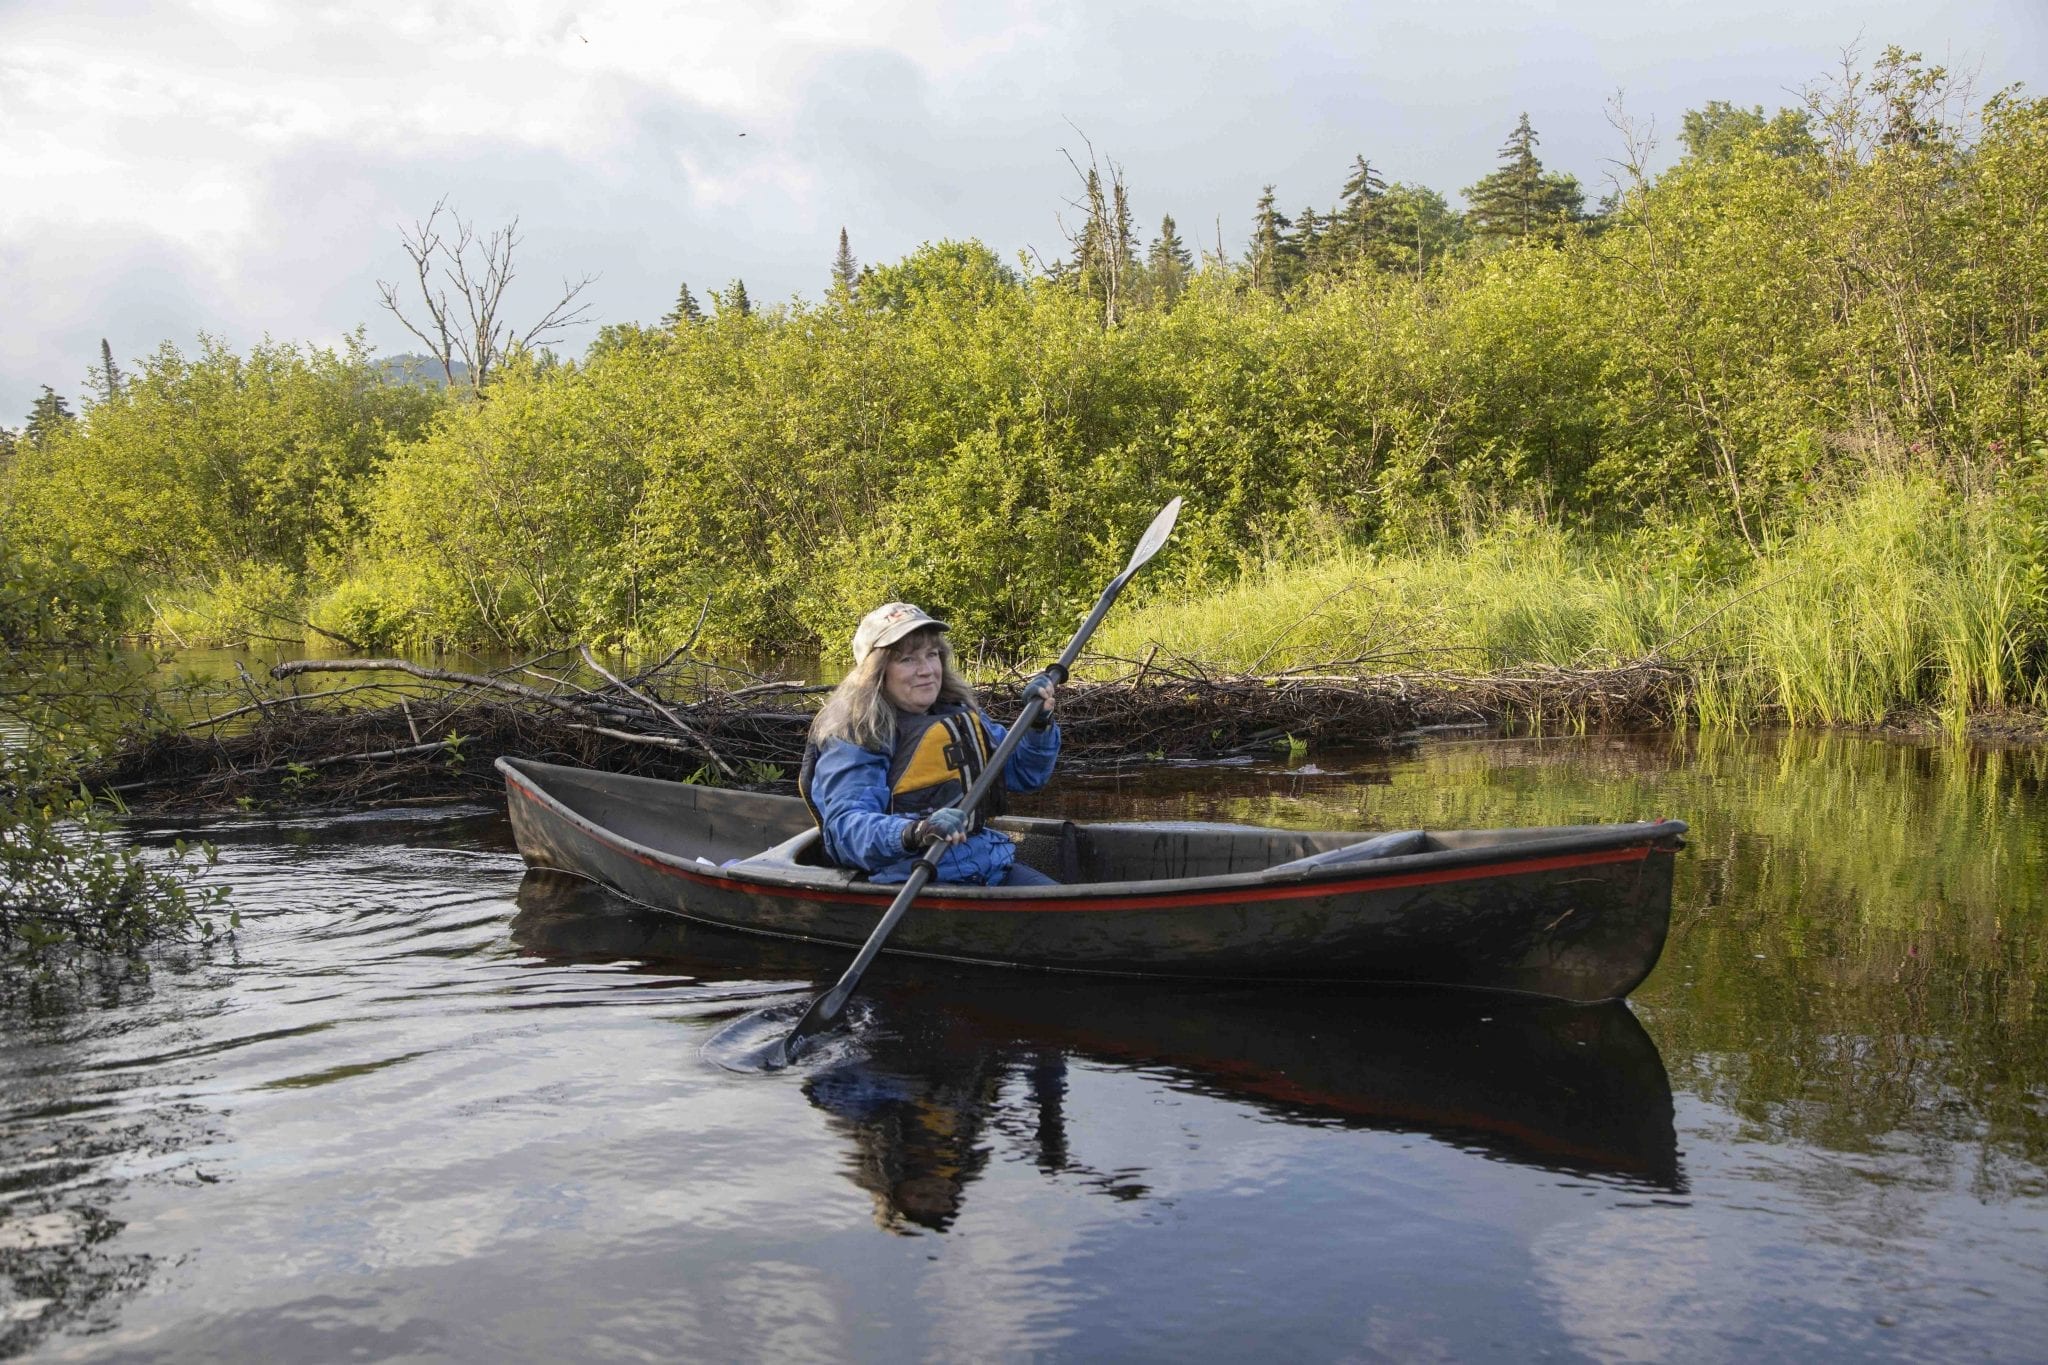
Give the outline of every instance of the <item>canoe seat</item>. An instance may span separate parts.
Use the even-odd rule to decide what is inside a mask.
[[[1292,874],[1315,869],[1423,852],[1428,849],[1429,835],[1421,829],[1383,834],[1355,843],[1313,854],[1276,865],[1268,869],[1268,875],[1284,873]]]
[[[850,883],[856,875],[847,869],[837,868],[823,863],[821,832],[813,826],[753,856],[728,863],[729,868],[743,870],[801,870],[810,881]]]

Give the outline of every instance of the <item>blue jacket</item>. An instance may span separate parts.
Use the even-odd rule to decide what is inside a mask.
[[[905,882],[918,855],[904,851],[902,839],[912,819],[889,812],[890,794],[888,778],[892,755],[836,739],[820,747],[810,782],[810,799],[821,815],[827,854],[838,864],[864,870],[869,881],[888,884]],[[987,884],[1000,878],[1014,861],[1014,845],[1006,835],[984,828],[943,853],[935,879],[944,882]],[[1061,746],[1058,726],[1027,731],[1005,767],[1004,784],[1009,791],[1027,792],[1039,789],[1049,780]],[[1007,729],[982,715],[992,743],[1000,745]]]

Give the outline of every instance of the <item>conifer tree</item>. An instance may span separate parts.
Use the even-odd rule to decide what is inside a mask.
[[[833,262],[832,273],[835,287],[850,292],[855,286],[858,276],[858,264],[851,250],[847,230],[842,224],[839,235],[838,249]]]
[[[1119,278],[1127,280],[1135,274],[1137,263],[1135,228],[1125,185],[1120,174],[1113,177],[1109,243],[1110,257],[1114,261]]]
[[[1467,213],[1476,236],[1496,241],[1511,241],[1537,237],[1556,239],[1564,226],[1582,217],[1583,194],[1575,177],[1545,172],[1534,150],[1539,139],[1525,112],[1499,152],[1500,168],[1464,191],[1470,207]]]
[[[753,309],[744,281],[736,278],[725,291],[713,295],[720,318],[728,314],[743,319],[751,316]]]
[[[664,326],[672,331],[687,325],[699,323],[704,319],[703,310],[686,281],[680,285],[676,303],[672,309],[662,320]]]
[[[1323,264],[1327,246],[1326,229],[1329,221],[1311,206],[1300,211],[1293,221],[1293,233],[1282,242],[1283,288],[1291,288]]]
[[[41,394],[34,402],[23,433],[28,443],[39,446],[53,434],[73,422],[75,418],[64,398],[56,393],[49,385],[43,385]]]
[[[1265,186],[1255,208],[1255,217],[1247,259],[1253,287],[1277,298],[1283,291],[1285,284],[1287,237],[1292,224],[1275,208],[1275,186]]]
[[[122,376],[115,364],[109,343],[104,336],[101,341],[102,366],[100,372],[104,397],[110,402],[119,391]]]
[[[1083,281],[1084,288],[1090,287],[1103,266],[1107,210],[1098,170],[1092,164],[1083,177],[1083,201],[1076,205],[1084,214],[1081,230],[1073,240],[1074,251],[1072,266],[1074,274]]]
[[[1158,306],[1171,308],[1184,291],[1193,266],[1192,255],[1178,234],[1175,222],[1170,214],[1162,217],[1159,234],[1150,245],[1147,255],[1146,270],[1151,297]]]
[[[1383,243],[1385,233],[1382,212],[1387,185],[1380,173],[1360,154],[1355,157],[1353,170],[1341,189],[1342,201],[1330,229],[1333,257],[1344,260],[1367,258],[1377,265],[1385,265]]]

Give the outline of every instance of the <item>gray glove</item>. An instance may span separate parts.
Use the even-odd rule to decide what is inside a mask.
[[[1051,707],[1054,697],[1054,690],[1059,680],[1051,670],[1037,674],[1025,683],[1019,693],[1020,701],[1026,705],[1035,694],[1043,697],[1045,706],[1033,720],[1033,729],[1045,729],[1052,723]]]
[[[905,828],[901,841],[906,851],[919,851],[928,844],[940,842],[959,843],[966,837],[968,818],[966,813],[954,807],[944,807],[919,820],[911,822]]]

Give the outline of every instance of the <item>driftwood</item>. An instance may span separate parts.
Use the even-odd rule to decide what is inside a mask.
[[[101,764],[93,779],[139,808],[161,810],[239,806],[345,806],[399,799],[499,798],[493,759],[506,753],[671,778],[789,789],[814,709],[829,686],[769,678],[675,653],[636,675],[614,672],[582,646],[491,673],[459,672],[397,659],[295,661],[275,667],[269,696],[247,675],[218,700],[240,703],[156,732]],[[1651,659],[1604,669],[1528,669],[1495,675],[1436,672],[1361,673],[1355,659],[1257,677],[1219,672],[1154,651],[1141,662],[1099,657],[1084,662],[1090,679],[1066,685],[1058,699],[1066,768],[1284,753],[1301,745],[1319,748],[1398,744],[1436,727],[1637,729],[1671,724],[1682,710],[1692,675],[1683,664]],[[1016,713],[1018,678],[986,685],[983,698],[999,721]],[[308,674],[387,675],[322,692],[301,690]],[[545,687],[512,680],[510,673],[540,679]]]

